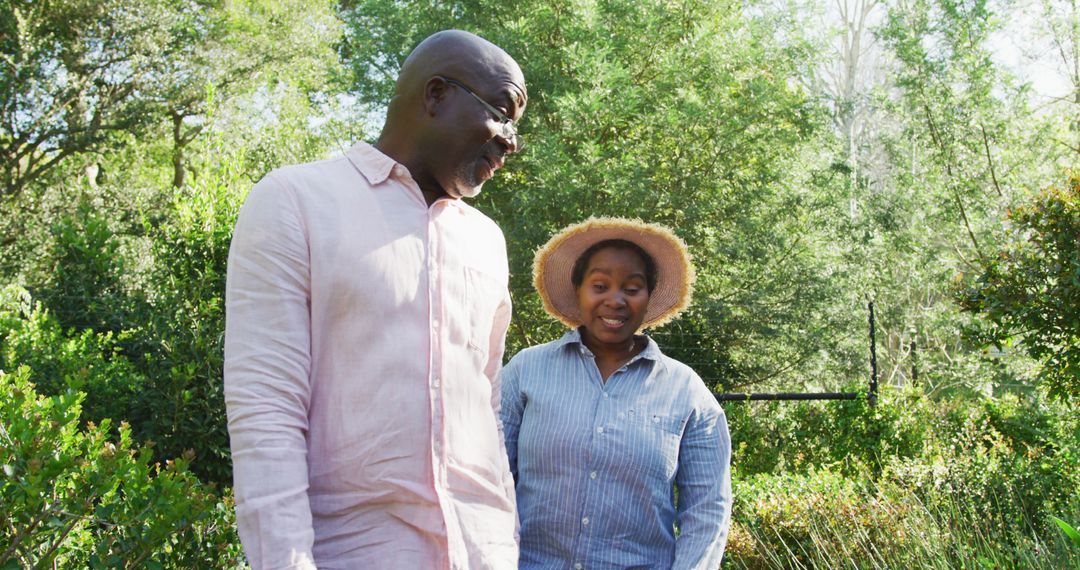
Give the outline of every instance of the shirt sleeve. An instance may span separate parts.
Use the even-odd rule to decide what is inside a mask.
[[[511,298],[508,290],[504,290],[504,296],[496,311],[489,344],[489,359],[485,367],[485,374],[492,382],[491,403],[496,421],[500,443],[504,449],[506,445],[500,410],[502,398],[501,377],[502,360],[505,349],[505,338],[509,325],[512,313]],[[512,504],[516,504],[516,494],[512,477],[507,477],[504,482],[504,491]],[[515,539],[517,536],[517,529],[515,529]]]
[[[726,542],[731,513],[732,500],[730,470],[731,443],[726,418],[718,403],[709,394],[706,402],[703,398],[688,423],[679,451],[679,466],[676,476],[679,503],[678,522],[680,534],[677,540],[673,570],[714,569],[720,566]]]
[[[245,552],[253,569],[314,569],[312,518],[308,498],[307,431],[310,388],[310,280],[307,235],[292,193],[272,173],[254,187],[240,212],[232,240],[227,271],[224,388],[231,443],[238,528]]]

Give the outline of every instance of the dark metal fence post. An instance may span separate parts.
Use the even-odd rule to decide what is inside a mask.
[[[878,378],[876,352],[875,325],[874,310],[874,304],[871,299],[868,303],[869,317],[870,356],[871,368],[871,374],[869,388],[869,392],[867,398],[870,406],[875,406],[877,398]]]
[[[840,393],[826,392],[816,392],[814,393],[714,393],[715,398],[722,402],[743,402],[767,400],[772,401],[811,400],[852,400],[861,399],[862,394],[858,392],[844,392]],[[876,351],[874,304],[872,300],[868,302],[871,372],[869,390],[866,397],[871,406],[875,405],[877,400],[878,378]],[[911,349],[914,351],[914,341]]]
[[[918,387],[918,370],[917,347],[917,342],[913,335],[911,342],[911,357],[912,385]]]

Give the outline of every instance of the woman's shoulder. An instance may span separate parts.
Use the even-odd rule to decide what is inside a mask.
[[[511,358],[507,365],[508,368],[527,366],[539,363],[547,362],[558,357],[562,354],[567,343],[567,337],[564,336],[557,339],[544,343],[525,348],[520,351]]]
[[[721,408],[714,395],[705,382],[695,370],[687,364],[661,353],[658,359],[664,368],[665,384],[674,384],[680,392],[687,395],[697,406],[719,411]]]

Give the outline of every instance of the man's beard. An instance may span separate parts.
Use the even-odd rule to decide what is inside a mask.
[[[457,169],[455,179],[457,186],[448,186],[444,189],[448,196],[455,198],[472,198],[476,196],[480,193],[483,183],[477,179],[476,171],[478,162],[474,162],[469,165],[462,165]],[[485,160],[481,158],[477,160]]]

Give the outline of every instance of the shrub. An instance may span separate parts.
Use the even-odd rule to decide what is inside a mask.
[[[806,474],[758,475],[738,480],[735,505],[736,523],[729,551],[742,567],[767,568],[781,563],[796,567],[800,564],[827,561],[844,565],[870,559],[860,554],[859,549],[872,549],[883,556],[891,556],[910,549],[915,541],[935,539],[909,527],[912,506],[835,472],[815,470]],[[821,544],[832,545],[828,550],[820,549]]]
[[[723,567],[729,568],[765,569],[808,568],[1003,568],[1048,569],[1073,567],[1080,562],[1080,552],[1072,549],[1062,533],[1042,530],[1020,523],[1006,527],[988,523],[978,497],[945,493],[928,502],[915,492],[893,484],[860,483],[824,469],[801,475],[757,475],[735,481],[735,518]],[[997,504],[994,497],[988,497],[990,505]]]
[[[57,396],[73,389],[86,394],[82,407],[84,420],[99,422],[106,418],[124,418],[136,421],[149,415],[142,394],[147,380],[124,355],[121,346],[126,334],[101,333],[88,329],[80,331],[65,331],[57,320],[38,303],[34,303],[27,291],[18,287],[11,286],[0,289],[0,370],[12,370],[25,365],[32,371],[32,379],[40,393]]]
[[[1027,203],[1012,210],[1007,217],[1011,233],[1003,248],[988,261],[966,290],[957,291],[958,300],[965,309],[983,316],[987,328],[974,334],[982,342],[1005,346],[1018,342],[1018,347],[1043,364],[1039,376],[1050,397],[1080,403],[1080,240],[1080,174],[1073,174],[1065,185],[1047,188]]]
[[[242,561],[228,499],[220,499],[188,471],[188,457],[154,464],[149,447],[133,448],[129,426],[122,423],[111,437],[110,421],[80,425],[82,393],[72,391],[49,397],[39,395],[29,380],[30,370],[23,366],[12,373],[0,372],[0,392],[10,395],[0,401],[0,498],[5,508],[0,511],[0,567],[123,568],[223,568],[239,566]]]
[[[888,457],[912,457],[920,454],[929,429],[925,418],[932,414],[928,402],[913,391],[884,389],[881,393],[876,406],[870,406],[866,400],[733,403],[724,406],[729,418],[735,451],[733,458],[743,472],[749,474],[785,471],[804,473],[820,467],[829,467],[848,474],[857,474],[868,468],[878,473]]]

